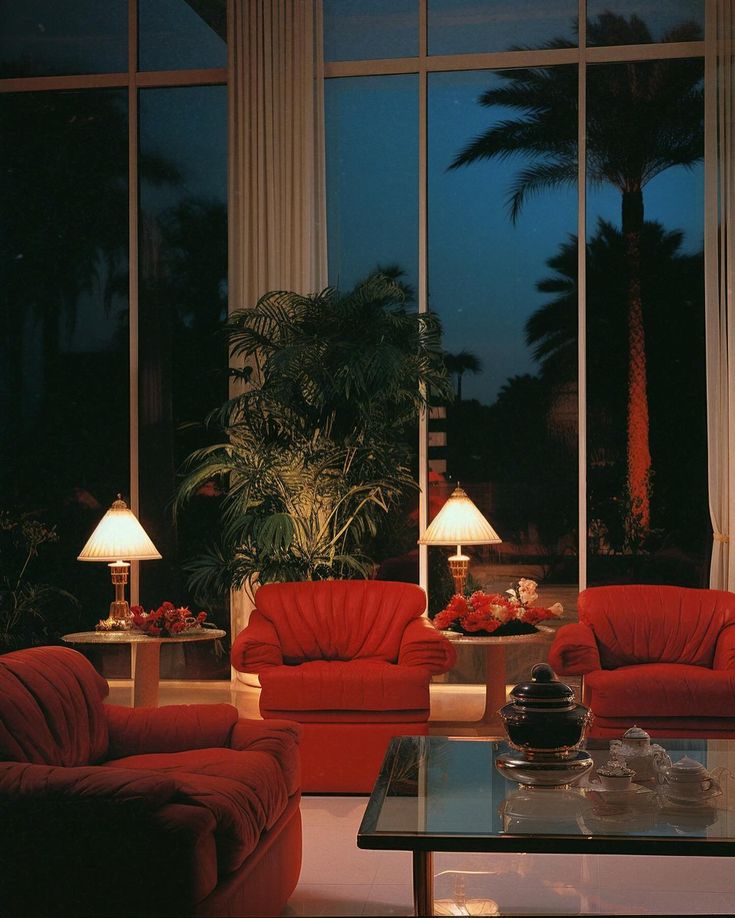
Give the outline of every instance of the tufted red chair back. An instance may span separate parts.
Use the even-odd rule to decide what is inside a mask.
[[[425,608],[426,599],[424,591],[416,585],[400,582],[360,580],[322,581],[274,583],[261,586],[256,594],[256,610],[273,625],[277,633],[285,663],[293,665],[309,660],[340,660],[373,659],[396,663],[403,634],[408,622],[421,616]]]
[[[33,648],[0,656],[0,760],[64,766],[78,766],[96,763],[106,756],[109,741],[107,723],[103,708],[103,699],[109,692],[108,684],[94,669],[87,659],[74,649],[53,646]]]
[[[711,667],[719,634],[725,626],[735,622],[735,595],[729,592],[656,585],[622,585],[589,588],[580,594],[578,603],[579,619],[593,630],[599,649],[603,669],[653,662],[690,664]]]

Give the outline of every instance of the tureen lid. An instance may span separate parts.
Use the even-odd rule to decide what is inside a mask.
[[[574,691],[570,686],[557,680],[552,668],[547,663],[538,663],[531,669],[531,681],[517,684],[510,693],[514,703],[520,706],[547,707],[568,707],[574,705]]]
[[[623,735],[623,740],[650,740],[650,735],[644,730],[636,725],[628,729]]]

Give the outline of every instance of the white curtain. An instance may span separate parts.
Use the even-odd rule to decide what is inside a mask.
[[[326,218],[324,145],[322,19],[321,0],[228,0],[228,164],[229,274],[228,287],[230,310],[252,307],[264,293],[274,290],[292,290],[302,293],[316,292],[326,287]],[[240,590],[232,596],[231,631],[233,639],[246,624],[252,606],[246,594]]]
[[[706,313],[709,493],[713,538],[710,584],[712,588],[735,590],[735,557],[732,529],[735,524],[735,303],[733,299],[733,279],[735,271],[735,191],[733,105],[735,71],[733,67],[733,9],[730,0],[709,0],[707,25],[705,163],[707,179],[705,225],[705,291]]]

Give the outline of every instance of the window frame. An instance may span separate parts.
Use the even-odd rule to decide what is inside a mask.
[[[128,242],[129,282],[128,289],[129,311],[129,405],[130,479],[128,483],[129,505],[136,514],[140,514],[139,463],[139,263],[139,175],[138,164],[139,142],[139,89],[221,85],[228,85],[228,68],[208,68],[156,71],[139,71],[138,66],[138,0],[128,0],[127,36],[128,40],[127,71],[94,74],[0,78],[0,93],[9,93],[116,88],[127,89],[128,101]],[[140,568],[138,562],[131,562],[129,587],[131,604],[139,603]]]
[[[493,52],[434,56],[428,54],[428,0],[417,0],[419,7],[419,52],[418,57],[324,62],[324,80],[345,77],[408,74],[418,74],[419,163],[418,170],[418,278],[417,301],[419,312],[427,312],[428,303],[428,75],[435,72],[491,70],[575,64],[578,69],[578,107],[577,238],[587,240],[586,197],[586,83],[588,65],[667,59],[701,58],[704,64],[705,82],[705,113],[709,112],[708,101],[717,90],[712,86],[713,62],[716,51],[713,25],[719,0],[704,0],[705,39],[692,42],[664,42],[636,45],[588,47],[586,43],[587,23],[586,0],[578,0],[578,46],[574,48]],[[587,587],[587,491],[586,358],[586,269],[585,246],[578,246],[578,253],[578,533],[579,591]],[[428,415],[425,411],[419,423],[419,532],[423,533],[428,523]],[[713,194],[708,177],[716,171],[716,143],[712,140],[714,128],[711,117],[705,117],[704,208],[706,212]],[[428,591],[428,546],[419,544],[419,584]]]

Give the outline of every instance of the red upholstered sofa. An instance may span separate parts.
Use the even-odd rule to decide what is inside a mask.
[[[231,658],[233,666],[240,671],[259,674],[261,686],[260,708],[261,716],[294,719],[305,725],[301,748],[304,791],[367,793],[373,788],[390,737],[398,735],[426,734],[430,706],[429,687],[431,674],[447,671],[455,661],[455,649],[423,616],[426,600],[424,591],[416,585],[387,581],[342,581],[270,583],[257,590],[256,607],[247,626],[234,641]]]
[[[0,655],[0,912],[3,916],[162,915],[260,916],[280,914],[297,881],[301,863],[301,837],[298,744],[299,724],[238,719],[237,709],[229,704],[188,705],[134,709],[102,704],[109,686],[82,655],[68,648],[42,647]]]
[[[550,648],[549,663],[559,675],[583,675],[582,701],[591,707],[594,717],[590,736],[617,737],[635,723],[655,736],[735,738],[735,594],[721,591],[650,585],[592,587],[579,594],[579,622],[560,627]]]

